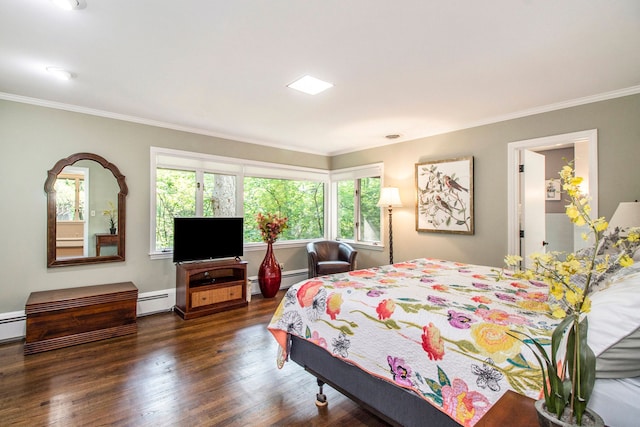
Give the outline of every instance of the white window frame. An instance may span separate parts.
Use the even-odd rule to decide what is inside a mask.
[[[149,255],[151,259],[159,259],[172,258],[172,250],[159,251],[155,249],[157,199],[156,198],[156,171],[158,167],[195,171],[197,179],[202,178],[202,173],[209,172],[236,176],[236,196],[237,216],[244,216],[244,176],[261,178],[288,179],[322,182],[324,186],[324,228],[325,232],[323,238],[327,236],[329,204],[329,192],[330,172],[326,170],[250,160],[172,149],[156,147],[150,147],[150,238]],[[279,247],[292,247],[303,246],[314,238],[304,240],[290,240],[277,242]],[[245,253],[257,250],[264,250],[265,243],[244,243]],[[202,187],[196,192],[196,202],[202,199]],[[196,211],[200,209],[196,203]]]
[[[338,240],[338,222],[337,187],[339,181],[350,180],[354,180],[363,178],[380,177],[380,181],[381,189],[384,185],[384,162],[377,163],[342,169],[334,170],[330,172],[331,187],[330,190],[330,202],[331,208],[329,212],[329,235],[331,239]],[[381,251],[384,247],[383,240],[379,241],[363,241],[359,240],[359,233],[354,233],[355,239],[339,239],[357,247],[372,248],[379,248]],[[360,201],[360,192],[356,197],[357,202],[354,211],[355,221],[359,221]],[[384,223],[384,213],[382,207],[380,210],[380,232],[381,240],[385,230]]]

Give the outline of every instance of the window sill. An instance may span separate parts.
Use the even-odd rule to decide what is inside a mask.
[[[347,243],[357,249],[361,249],[380,252],[384,251],[384,245],[380,243],[357,242],[346,241],[343,242]]]
[[[306,247],[307,243],[308,243],[314,240],[298,240],[294,241],[278,241],[274,244],[274,248],[279,249],[295,248]],[[249,243],[244,245],[244,253],[260,252],[264,252],[267,246],[267,243]],[[149,253],[149,258],[152,260],[169,259],[173,258],[173,250],[166,250],[168,251],[154,252]]]
[[[273,247],[277,249],[304,248],[310,242],[318,240],[319,239],[312,239],[310,240],[282,241],[275,242]],[[380,243],[355,242],[343,240],[343,242],[347,243],[357,249],[360,249],[380,252],[384,251],[384,246]],[[267,243],[249,243],[244,245],[244,253],[260,252],[264,252],[267,246]],[[151,260],[172,259],[173,255],[173,251],[170,250],[166,251],[149,253],[149,257]]]

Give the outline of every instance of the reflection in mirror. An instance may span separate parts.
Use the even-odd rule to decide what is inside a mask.
[[[87,197],[86,184],[89,174],[89,169],[68,166],[58,175],[54,187],[56,194],[56,259],[88,256],[88,246],[86,241],[87,229],[86,214],[85,210]]]
[[[47,262],[49,267],[119,261],[124,261],[125,223],[125,200],[127,189],[124,177],[114,165],[97,155],[89,153],[78,153],[59,161],[49,172],[45,187],[48,197],[48,258]]]

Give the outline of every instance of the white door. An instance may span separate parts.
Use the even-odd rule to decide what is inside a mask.
[[[522,151],[527,149],[544,150],[553,148],[576,147],[576,168],[583,162],[585,168],[579,175],[589,179],[589,196],[591,197],[592,217],[598,217],[596,210],[598,206],[598,155],[598,146],[597,129],[577,132],[513,142],[508,143],[508,173],[507,177],[508,199],[507,225],[508,229],[508,254],[522,254],[521,240],[518,232],[523,229],[522,216],[523,211],[521,177],[522,173],[518,173],[518,165],[522,164]],[[581,141],[585,143],[585,149],[579,154],[578,145]],[[552,240],[555,236],[549,236]]]
[[[521,240],[521,256],[525,259],[524,266],[529,268],[531,264],[528,256],[534,253],[541,253],[545,251],[546,240],[545,205],[545,157],[542,155],[529,150],[522,150],[523,156],[524,172],[520,174],[522,181],[521,230],[524,230],[524,236]]]

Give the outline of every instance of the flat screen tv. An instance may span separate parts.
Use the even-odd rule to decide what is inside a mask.
[[[180,217],[174,219],[174,233],[173,262],[177,263],[193,261],[238,257],[243,256],[243,217]]]

